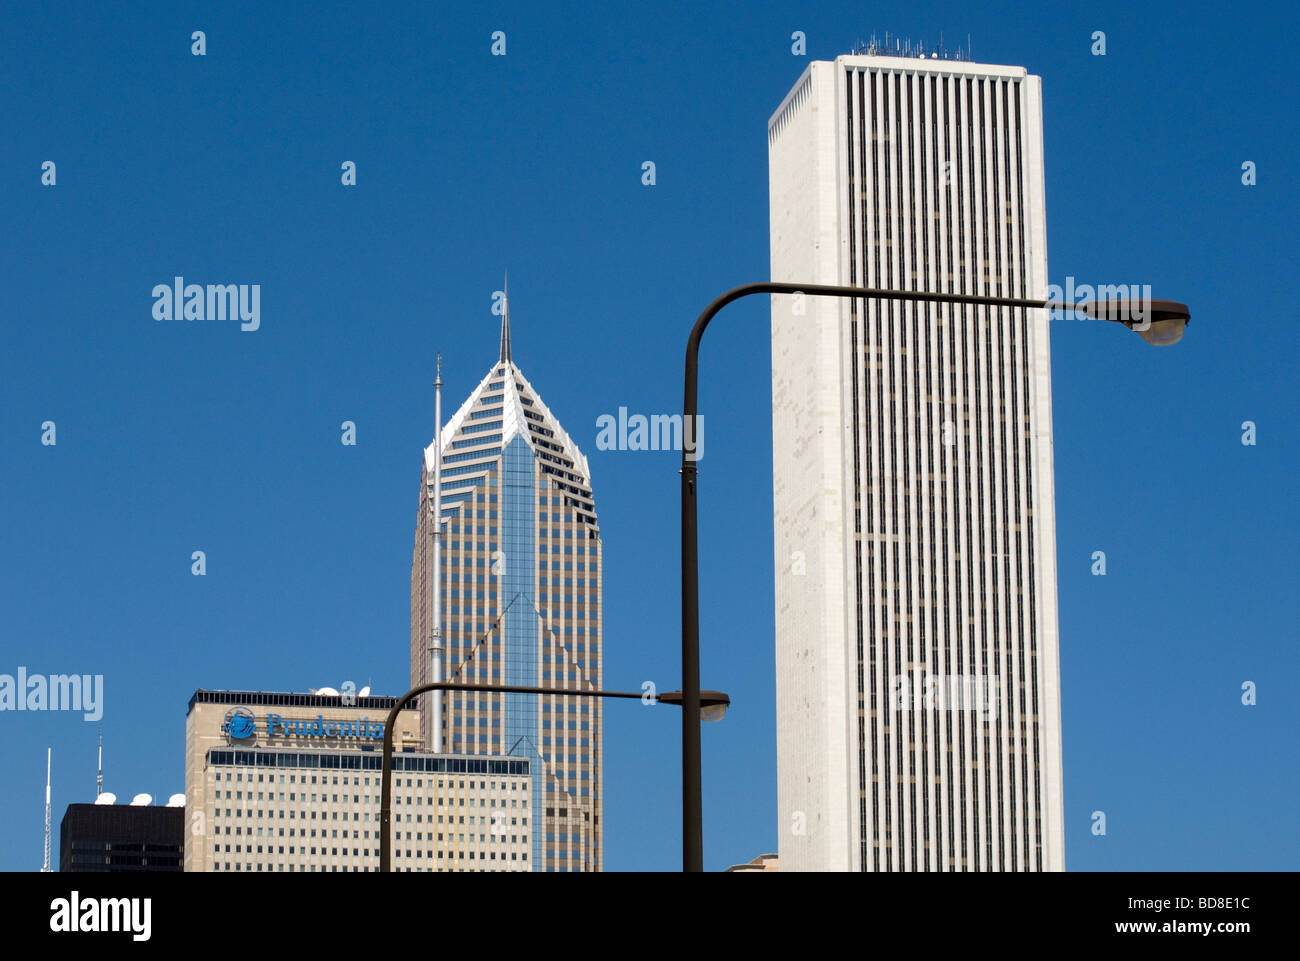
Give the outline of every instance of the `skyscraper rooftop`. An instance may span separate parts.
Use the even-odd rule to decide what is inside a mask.
[[[499,359],[443,427],[440,437],[443,460],[443,517],[456,512],[466,491],[484,478],[501,453],[515,437],[522,437],[541,463],[541,471],[550,475],[585,522],[597,528],[589,465],[574,439],[567,433],[512,358],[508,296],[503,301]],[[431,443],[425,450],[425,468],[431,484],[436,445]]]

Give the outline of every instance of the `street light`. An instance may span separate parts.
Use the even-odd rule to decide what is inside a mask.
[[[1094,318],[1120,322],[1139,333],[1148,343],[1157,346],[1171,345],[1180,341],[1184,333],[1186,324],[1190,321],[1190,312],[1186,305],[1174,301],[1160,300],[1145,301],[1135,300],[1089,302],[1083,305],[1083,313]]]
[[[393,748],[393,734],[399,713],[415,696],[432,691],[461,691],[524,694],[547,694],[571,696],[635,699],[642,699],[652,696],[645,692],[625,692],[547,688],[505,685],[484,685],[443,682],[433,682],[413,688],[399,698],[390,711],[384,725],[381,771],[380,852],[380,872],[390,872],[392,839],[390,827],[392,795],[391,781]],[[697,699],[716,715],[706,720],[720,720],[730,702],[729,696],[720,691],[697,692]],[[682,692],[676,691],[656,696],[656,700],[666,703],[681,705],[683,697]]]
[[[700,692],[700,713],[702,722],[716,722],[722,720],[726,713],[730,703],[730,698],[725,693],[705,690]],[[680,706],[683,701],[683,691],[674,691],[658,695],[659,701]]]
[[[699,687],[698,535],[697,520],[697,471],[693,438],[700,436],[696,430],[698,403],[698,355],[701,338],[712,319],[725,305],[754,294],[797,294],[855,299],[880,299],[960,305],[1080,311],[1093,318],[1122,322],[1155,346],[1170,345],[1180,340],[1191,313],[1185,305],[1170,301],[1106,301],[1077,304],[1054,303],[1048,300],[824,285],[765,282],[738,286],[720,295],[702,312],[689,334],[686,353],[683,416],[683,453],[681,473],[682,588],[683,824],[683,871],[703,871],[702,812],[702,777],[700,748],[701,694]]]

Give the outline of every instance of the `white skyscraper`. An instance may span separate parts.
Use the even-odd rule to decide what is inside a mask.
[[[772,304],[778,764],[781,870],[1062,870],[1064,857],[1049,343],[1046,311],[777,296]],[[809,65],[769,122],[772,280],[1017,297],[1047,296],[1040,78],[1022,68],[913,57],[846,56]]]

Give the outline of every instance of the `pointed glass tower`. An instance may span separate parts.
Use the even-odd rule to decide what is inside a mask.
[[[589,690],[601,688],[601,543],[587,460],[512,360],[508,299],[503,298],[499,359],[424,453],[412,571],[411,685],[426,683],[430,673],[433,478],[435,457],[441,456],[442,576],[444,678],[449,681]],[[603,712],[599,698],[447,692],[441,717],[433,717],[432,698],[421,698],[424,744],[432,744],[433,724],[441,725],[447,753],[526,756],[534,759],[531,798],[512,798],[507,823],[491,824],[486,811],[455,810],[455,831],[478,834],[528,832],[533,837],[532,870],[601,870]]]

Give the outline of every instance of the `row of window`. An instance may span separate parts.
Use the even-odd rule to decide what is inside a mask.
[[[211,750],[209,754],[209,764],[217,766],[273,767],[382,770],[382,757],[376,753],[354,754],[326,754],[243,750],[239,751]],[[398,770],[434,773],[469,773],[525,776],[529,774],[529,761],[403,755],[395,754],[392,758],[392,770]]]
[[[503,809],[508,806],[513,808],[522,807],[527,810],[528,804],[527,799],[510,798],[490,799],[469,797],[469,807],[479,806]],[[327,795],[321,793],[319,804],[381,804],[381,798],[374,795],[352,795],[349,803],[349,796],[345,794],[341,803],[338,795],[333,795],[333,800]],[[274,792],[268,792],[271,796],[263,799],[263,792],[257,792],[257,799],[252,798],[254,792],[250,791],[247,800],[273,804],[286,801],[284,792],[280,792],[277,800]],[[437,806],[465,806],[466,798],[447,798],[437,795]],[[416,796],[405,799],[399,795],[393,799],[396,805],[423,805],[424,796]],[[308,803],[308,797],[305,793],[299,799],[295,792],[290,792],[287,803]],[[244,816],[246,810],[251,818],[253,809],[236,808],[236,816]],[[244,800],[241,791],[236,791],[234,800]],[[317,796],[314,792],[310,797],[310,803],[317,804]],[[221,800],[221,791],[215,791],[214,800]],[[231,800],[231,793],[228,789],[225,793],[225,800]],[[434,799],[430,796],[429,805],[434,806]],[[582,738],[582,746],[587,746],[587,740]],[[262,816],[261,809],[257,809],[257,817]],[[290,809],[290,817],[292,820],[294,812]],[[231,809],[227,808],[226,812],[229,817]],[[220,814],[220,808],[215,813]],[[314,810],[311,817],[315,817]]]
[[[482,872],[493,870],[528,870],[524,868],[494,869],[459,866],[455,867],[440,867],[436,870],[463,872],[469,871]],[[262,862],[242,864],[235,862],[233,871],[261,872],[264,868]],[[345,866],[332,865],[328,867],[328,872],[369,872],[371,867]],[[291,862],[288,866],[288,872],[293,872],[297,869],[299,873],[316,872],[318,867],[314,864],[306,865],[297,868]],[[394,871],[418,872],[431,871],[436,869],[416,866],[395,867]],[[283,862],[276,866],[276,871],[283,872],[287,869]],[[231,862],[225,862],[224,871],[232,871]],[[221,870],[221,863],[213,863],[213,871]],[[325,865],[319,869],[324,873],[327,869]],[[268,864],[265,869],[270,872],[272,867]],[[395,856],[399,856],[401,852],[395,852]]]
[[[352,848],[350,856],[347,848],[330,847],[319,847],[319,856],[317,847],[304,847],[296,851],[294,846],[289,846],[287,853],[282,845],[277,852],[272,852],[269,845],[257,845],[255,853],[252,845],[247,852],[239,851],[240,845],[235,845],[235,854],[240,853],[279,857],[372,857],[378,859],[379,851],[366,848]],[[506,852],[445,852],[439,849],[436,853],[437,859],[462,859],[477,860],[499,860],[506,860]],[[435,858],[435,852],[420,849],[393,850],[394,858]],[[509,860],[528,861],[527,852],[510,852]],[[220,862],[213,862],[213,870],[221,870]],[[225,853],[231,853],[231,845],[225,845]],[[220,854],[219,846],[214,845],[214,853]],[[225,870],[231,870],[230,863],[225,863]],[[561,852],[559,857],[566,857],[565,852]],[[285,869],[282,862],[279,869]],[[262,870],[259,862],[257,870]],[[268,848],[264,854],[263,847]],[[249,871],[253,868],[246,866]]]
[[[465,453],[444,456],[444,464],[458,463],[477,460],[484,461],[484,463],[477,465],[475,469],[484,469],[491,465],[500,451],[488,448]],[[443,469],[442,476],[452,476],[456,470]]]
[[[494,465],[495,461],[488,461],[480,464],[450,468],[442,470],[441,475],[443,478],[485,471]],[[446,495],[448,489],[444,488],[443,494]]]
[[[470,438],[454,441],[452,445],[453,449],[465,448],[479,446],[487,444],[500,443],[504,437],[501,433],[487,435],[470,437]],[[444,464],[448,459],[444,458]]]
[[[415,787],[423,791],[427,785],[431,789],[435,786],[432,778],[408,778],[394,777],[393,784],[397,789]],[[436,786],[450,790],[476,790],[474,781],[445,782],[439,778]],[[241,782],[245,780],[243,772],[217,772],[212,773],[213,781]],[[499,790],[529,790],[528,780],[512,781],[501,780]],[[350,778],[346,774],[342,778],[342,785],[371,786],[371,778],[355,776]],[[489,782],[479,780],[477,790],[485,792],[498,790],[498,782],[494,780]],[[321,775],[318,782],[323,786],[329,784],[337,785],[341,782],[337,774],[330,779],[327,775]],[[275,774],[257,773],[257,783],[275,783]],[[318,784],[317,775],[312,775],[309,780],[312,785]],[[300,784],[308,785],[308,775],[303,774]],[[254,775],[248,771],[247,783],[252,784]],[[296,783],[296,775],[289,774],[289,783]],[[285,774],[280,774],[278,783],[285,784]],[[377,775],[374,779],[374,787],[380,786],[380,779]]]
[[[337,696],[247,691],[220,691],[198,690],[191,698],[190,707],[197,703],[248,705],[325,707],[338,707]],[[373,696],[364,698],[357,697],[357,706],[390,709],[396,702],[396,698],[391,696]]]
[[[477,836],[472,832],[468,835],[469,843],[529,843],[529,834],[507,834],[504,816],[494,817],[490,834],[478,832]],[[236,837],[253,837],[256,830],[256,837],[275,837],[277,829],[269,826],[247,827],[235,826],[233,833]],[[287,837],[292,838],[314,838],[318,837],[318,829],[297,829],[289,827]],[[364,830],[352,830],[351,835],[353,839],[360,837],[365,840],[370,840],[372,834],[368,828]],[[335,839],[339,838],[339,830],[320,828],[319,833],[320,839],[325,839],[328,833]],[[222,835],[227,836],[232,835],[231,826],[217,826],[214,831],[214,836]],[[448,840],[465,842],[467,834],[446,832]],[[520,819],[512,818],[509,825],[518,829]],[[424,840],[424,831],[417,831],[414,836],[416,840]],[[277,837],[286,838],[286,829],[280,826]],[[399,840],[403,834],[394,826],[394,837]],[[437,834],[437,841],[443,841],[445,834],[441,832]],[[344,829],[342,834],[343,840],[349,838],[348,830]],[[405,831],[406,840],[412,839],[412,831]],[[373,836],[378,841],[380,832],[377,827]],[[527,828],[527,819],[523,819],[523,826]],[[446,823],[452,824],[456,823],[453,818]],[[483,819],[479,819],[479,824],[487,824]],[[440,815],[438,822],[443,824],[443,819]],[[394,823],[403,821],[399,816]],[[431,816],[428,823],[434,823]],[[430,841],[434,833],[430,832]],[[459,822],[464,823],[463,816]]]
[[[469,557],[462,558],[459,554],[452,554],[445,559],[448,566],[463,567],[491,567],[491,556]],[[586,572],[588,568],[588,562],[579,560],[576,564],[576,571]],[[557,571],[561,570],[561,562],[553,559],[550,563],[549,570]],[[563,570],[572,572],[575,568],[573,561],[564,561]],[[593,574],[598,571],[598,560],[592,559],[590,569]],[[548,570],[545,566],[547,562],[543,560],[538,560],[538,570]],[[483,579],[478,583],[486,583]],[[558,554],[558,551],[550,553]]]
[[[224,809],[213,808],[213,818],[224,818],[237,819],[244,816],[249,820],[286,820],[282,810],[277,818],[275,809],[251,808]],[[493,808],[489,817],[469,815],[468,824],[492,824],[495,828],[494,833],[501,833],[506,826],[506,810]],[[296,811],[290,810],[288,820],[315,820],[348,821],[347,812],[342,819],[337,817],[338,812]],[[438,814],[436,824],[466,824],[466,815],[448,815]],[[267,825],[257,827],[250,825],[245,832],[239,825],[234,825],[236,835],[245,833],[251,836],[256,828],[257,835],[261,836],[264,830],[274,832],[277,828]],[[294,837],[297,830],[299,836],[317,836],[317,829],[289,827],[287,836]],[[528,826],[528,817],[511,816],[508,821],[510,826]],[[412,823],[412,815],[398,813],[393,816],[394,822]],[[414,816],[415,824],[427,823],[422,813]],[[231,825],[226,825],[223,832],[228,836],[231,832]],[[359,824],[361,820],[355,812],[351,820]],[[429,814],[427,824],[434,824],[434,814]],[[279,836],[285,836],[285,827],[279,827]],[[371,817],[367,812],[363,820],[370,823]],[[222,826],[215,827],[215,833],[222,833]],[[319,829],[323,838],[327,829],[323,827]],[[368,828],[363,832],[366,839],[370,836]],[[343,830],[343,837],[348,837],[346,826]],[[358,829],[353,829],[352,836],[356,838]],[[334,829],[333,836],[338,838],[338,830]],[[373,821],[381,821],[377,813]],[[301,813],[302,817],[295,817],[295,813]],[[326,812],[332,814],[329,818],[325,817]]]

